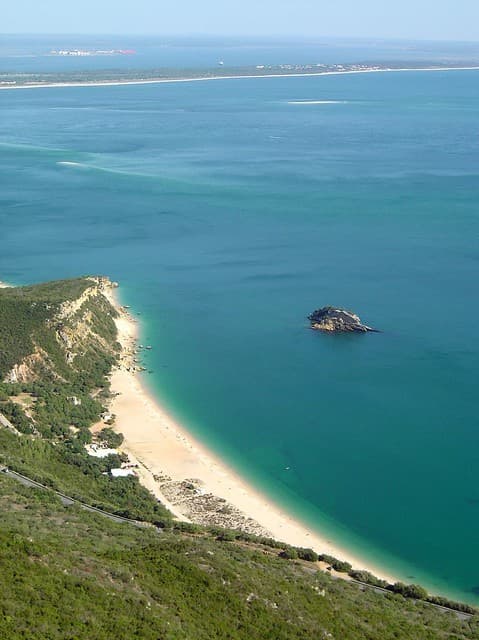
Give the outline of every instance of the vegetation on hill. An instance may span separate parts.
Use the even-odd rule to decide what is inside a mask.
[[[80,278],[25,287],[7,288],[0,289],[0,380],[20,381],[24,382],[38,380],[42,381],[59,380],[70,383],[73,388],[77,387],[86,390],[104,384],[104,376],[108,374],[118,352],[114,319],[116,312],[101,292],[107,281],[101,278]]]
[[[2,594],[0,600],[0,636],[12,640],[34,637],[38,640],[136,638],[151,640],[271,639],[387,640],[392,639],[430,640],[438,638],[461,640],[479,639],[478,618],[461,622],[454,614],[442,613],[427,605],[393,594],[385,595],[333,578],[309,563],[285,560],[257,545],[218,541],[202,534],[171,533],[116,524],[96,515],[61,505],[53,495],[45,491],[23,488],[3,474],[0,478],[0,569],[2,576]]]
[[[0,379],[4,377],[12,367],[34,352],[36,346],[44,348],[52,358],[58,354],[59,348],[53,339],[52,327],[48,325],[63,302],[75,299],[82,295],[88,287],[88,282],[85,278],[76,280],[48,283],[32,286],[0,289],[0,343],[2,347],[0,354]],[[60,358],[58,363],[63,370],[64,359]]]
[[[104,288],[112,285],[106,279],[85,277],[24,287],[0,289],[0,411],[24,437],[19,437],[4,429],[0,431],[0,462],[46,485],[92,505],[123,516],[155,523],[164,526],[171,521],[170,513],[134,477],[111,478],[108,471],[122,463],[119,455],[100,459],[88,455],[84,446],[93,439],[89,428],[99,420],[109,393],[108,375],[118,356],[119,348],[114,320],[117,312],[104,295]],[[122,436],[105,427],[99,437],[110,446],[120,446]]]
[[[120,466],[119,456],[109,456],[105,458],[95,458],[87,454],[83,446],[74,446],[69,443],[54,444],[41,438],[22,438],[0,428],[0,464],[69,496],[91,505],[121,516],[153,523],[161,527],[168,526],[171,522],[171,515],[148,490],[143,487],[134,476],[113,479],[108,473],[110,469]]]

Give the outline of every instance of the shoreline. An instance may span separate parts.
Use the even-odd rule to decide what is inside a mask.
[[[475,66],[455,67],[394,68],[383,68],[361,69],[341,71],[329,71],[313,73],[299,73],[267,74],[257,75],[253,74],[197,77],[159,78],[144,79],[92,81],[78,82],[57,82],[40,84],[10,85],[8,86],[0,85],[0,90],[36,89],[41,88],[121,86],[130,85],[139,85],[207,81],[241,79],[248,79],[302,77],[361,74],[370,73],[421,72],[458,71],[475,70],[479,70],[479,65]]]
[[[266,535],[293,546],[311,548],[318,553],[328,554],[351,563],[355,569],[363,569],[391,583],[399,580],[371,562],[366,562],[291,516],[269,498],[253,487],[214,453],[190,434],[183,426],[173,419],[144,385],[131,365],[139,333],[138,323],[120,304],[116,290],[112,289],[103,292],[119,313],[117,320],[118,340],[122,346],[123,356],[111,376],[111,390],[113,399],[109,408],[116,417],[113,428],[124,435],[124,441],[120,448],[139,466],[138,479],[180,520],[240,529],[261,535]],[[170,488],[186,484],[191,489],[185,493],[206,501],[205,512],[191,513],[191,502],[183,491],[170,493]],[[220,513],[225,512],[232,523],[213,522],[218,508]],[[345,574],[335,574],[344,579]]]

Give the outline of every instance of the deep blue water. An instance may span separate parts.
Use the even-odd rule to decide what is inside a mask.
[[[20,283],[100,272],[122,282],[122,298],[142,314],[144,340],[156,348],[146,357],[154,373],[146,379],[178,418],[263,490],[303,519],[407,580],[424,582],[431,589],[476,602],[479,582],[477,539],[479,520],[477,377],[479,361],[477,281],[479,273],[478,72],[426,72],[304,78],[257,79],[141,86],[4,91],[0,92],[0,227],[2,231],[0,279]],[[326,303],[350,308],[383,333],[360,336],[323,336],[307,330],[306,315]],[[335,101],[330,104],[290,104],[297,101]]]

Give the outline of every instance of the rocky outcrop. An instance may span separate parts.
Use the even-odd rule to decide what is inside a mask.
[[[155,477],[160,483],[161,492],[173,506],[177,507],[180,512],[192,522],[209,526],[217,526],[225,528],[238,530],[260,536],[271,537],[271,534],[254,520],[243,513],[237,508],[229,503],[225,499],[209,493],[204,490],[202,481],[197,479],[186,479],[182,481],[174,481],[167,476],[159,477]]]
[[[36,347],[35,352],[23,359],[21,363],[14,365],[14,366],[5,377],[4,382],[11,383],[23,383],[30,382],[39,378],[43,370],[48,369],[50,362],[48,355],[45,351],[37,347]]]
[[[72,318],[76,314],[82,310],[82,308],[89,300],[94,299],[103,294],[110,289],[118,287],[117,282],[111,282],[108,277],[100,276],[87,276],[84,280],[90,284],[83,292],[83,293],[74,300],[68,300],[60,304],[55,316],[56,321]]]
[[[346,310],[328,306],[312,311],[308,318],[311,323],[311,329],[329,332],[356,332],[360,333],[371,332],[377,332],[377,330],[363,324],[358,316]]]

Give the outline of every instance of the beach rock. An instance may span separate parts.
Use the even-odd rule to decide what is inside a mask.
[[[363,324],[358,316],[349,311],[329,306],[325,306],[312,312],[308,317],[311,323],[311,329],[329,332],[357,332],[361,333],[370,332],[377,332],[377,330]]]
[[[214,495],[205,491],[202,481],[198,479],[190,478],[180,481],[171,480],[164,476],[161,481],[160,486],[161,491],[165,498],[193,523],[209,526],[217,526],[227,529],[238,530],[260,536],[271,537],[272,534],[223,498]]]

